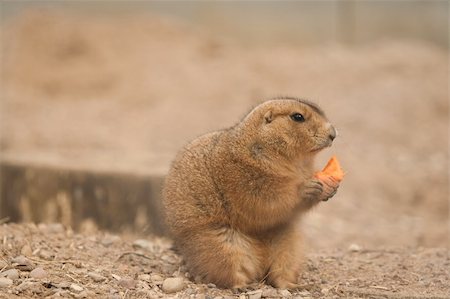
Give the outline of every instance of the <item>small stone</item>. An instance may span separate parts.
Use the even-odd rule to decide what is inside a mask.
[[[25,256],[31,256],[32,254],[32,250],[29,244],[25,244],[21,249],[21,254]]]
[[[246,299],[246,295],[244,294],[242,294],[237,298],[242,299]]]
[[[29,260],[23,256],[21,255],[16,257],[15,257],[11,259],[11,263],[15,263],[21,265],[23,265],[29,263]]]
[[[50,223],[52,224],[48,224],[47,227],[46,231],[49,233],[63,233],[65,230],[64,226],[62,224],[58,223]]]
[[[17,268],[24,271],[30,271],[34,269],[35,267],[35,266],[30,260],[23,256],[17,256],[11,260],[11,262],[15,268]]]
[[[358,252],[362,250],[362,247],[357,244],[353,243],[354,244],[351,244],[348,248],[349,251],[354,252]]]
[[[44,249],[43,249],[39,251],[38,254],[39,257],[45,260],[50,260],[54,259],[54,254],[48,250]]]
[[[77,293],[82,292],[84,290],[83,287],[80,286],[74,283],[73,282],[70,286],[70,290]]]
[[[262,292],[262,297],[278,297],[278,293],[276,289],[272,288],[268,287],[270,288],[263,289]]]
[[[305,290],[303,290],[299,292],[299,296],[300,295],[303,297],[310,296],[311,295],[309,291]]]
[[[207,286],[209,288],[216,288],[216,285],[212,283],[208,283]]]
[[[281,289],[280,291],[279,289],[279,296],[280,294],[283,298],[290,297],[291,297],[291,294],[289,290],[285,289]]]
[[[42,231],[45,231],[47,228],[47,224],[43,223],[39,223],[38,225],[38,229]]]
[[[38,267],[36,268],[30,272],[30,276],[31,278],[40,279],[45,278],[47,276],[47,272],[41,267]]]
[[[119,281],[120,279],[121,281],[121,277],[120,276],[115,274],[111,274],[111,276],[115,279]]]
[[[136,286],[136,281],[132,279],[128,279],[125,278],[121,279],[120,279],[118,283],[119,286],[129,289],[134,289]]]
[[[25,281],[20,284],[20,285],[15,288],[17,292],[23,292],[29,289],[31,289],[36,288],[34,287],[40,283],[29,281]]]
[[[151,280],[151,276],[148,274],[140,274],[142,275],[138,275],[138,279],[142,281],[150,282]]]
[[[262,296],[262,290],[256,290],[254,291],[246,293],[248,294],[248,299],[260,299]]]
[[[15,269],[10,269],[5,271],[1,273],[0,272],[0,277],[5,277],[10,279],[13,280],[13,281],[18,279],[19,277],[19,271]]]
[[[325,288],[323,288],[322,290],[321,288],[321,292],[323,295],[327,295],[329,293],[329,289]]]
[[[38,225],[38,229],[45,233],[55,234],[56,233],[61,233],[65,231],[65,229],[63,225],[59,223],[53,223],[47,224],[41,223]]]
[[[13,284],[13,280],[9,279],[11,278],[1,277],[0,280],[0,288],[4,288],[12,285]]]
[[[139,240],[135,240],[132,245],[135,249],[142,249],[151,251],[153,248],[153,243],[150,242],[150,241],[143,239],[137,239]]]
[[[169,278],[165,279],[162,285],[162,290],[166,293],[172,293],[180,291],[185,288],[185,284],[182,278]]]
[[[89,272],[88,275],[94,282],[101,282],[107,279],[103,276],[97,273],[93,272]]]
[[[107,235],[102,239],[101,243],[106,247],[108,247],[115,243],[119,242],[122,239],[119,236],[115,235]]]
[[[158,285],[163,283],[164,279],[161,275],[157,274],[151,274],[150,278],[152,282]]]
[[[92,297],[92,293],[90,297],[88,293],[86,290],[85,290],[84,290],[79,293],[74,295],[74,298],[78,298],[76,299],[81,298],[79,299],[84,298]],[[95,293],[94,294],[95,296]]]

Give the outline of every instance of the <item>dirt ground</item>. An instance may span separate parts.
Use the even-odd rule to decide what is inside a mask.
[[[442,298],[450,298],[450,250],[442,249],[380,247],[375,249],[366,249],[353,246],[346,250],[340,249],[332,249],[310,252],[304,264],[304,272],[299,279],[301,287],[297,290],[275,289],[262,283],[252,285],[244,290],[228,290],[218,289],[213,285],[195,284],[179,258],[172,250],[170,241],[159,238],[134,239],[130,236],[124,237],[102,233],[88,234],[76,234],[59,224],[40,225],[28,224],[0,226],[1,245],[0,272],[0,298],[26,298],[30,297],[49,298],[71,297],[78,298],[229,298]],[[176,293],[171,294],[164,284],[166,279],[173,277],[180,278]],[[5,278],[1,278],[4,274],[17,276],[5,286]]]
[[[318,102],[341,133],[332,148],[318,155],[317,169],[333,154],[338,155],[347,174],[336,197],[316,209],[303,222],[309,251],[302,292],[291,293],[304,297],[418,298],[448,298],[449,239],[448,110],[448,55],[445,49],[418,41],[382,41],[352,47],[342,45],[300,46],[287,43],[252,47],[194,30],[182,24],[152,16],[106,17],[70,16],[53,12],[33,11],[2,24],[2,70],[0,151],[2,160],[69,168],[164,175],[177,149],[197,135],[234,124],[254,105],[264,99],[281,94],[303,97]],[[19,255],[25,243],[32,247],[28,259],[48,272],[42,280],[28,279],[29,271],[22,271],[12,286],[0,290],[0,296],[33,296],[55,295],[142,297],[165,296],[153,274],[165,277],[185,275],[179,259],[171,250],[167,241],[141,235],[134,238],[148,238],[151,249],[137,254],[130,236],[111,237],[102,232],[88,236],[74,234],[65,229],[50,235],[31,225],[9,225],[1,226],[3,271],[15,267],[11,259]],[[235,296],[239,294],[187,282],[187,286],[174,296]],[[241,293],[256,299],[261,288],[263,297],[288,296],[268,287],[255,286],[255,290]],[[104,279],[96,283],[88,273],[97,271]],[[41,257],[39,252],[45,249],[48,255]],[[69,288],[72,282],[83,288]]]

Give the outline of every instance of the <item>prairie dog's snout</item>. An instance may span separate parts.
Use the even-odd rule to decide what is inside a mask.
[[[329,133],[329,137],[331,140],[332,141],[336,138],[338,134],[337,130],[334,126],[329,123],[328,122],[329,129],[328,127]]]

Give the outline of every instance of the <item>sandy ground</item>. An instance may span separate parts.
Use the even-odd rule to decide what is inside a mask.
[[[371,250],[353,246],[347,250],[322,250],[310,253],[304,264],[304,272],[299,278],[300,286],[298,290],[275,289],[262,283],[255,284],[241,290],[228,290],[218,289],[213,285],[194,283],[179,257],[172,251],[170,241],[158,238],[135,239],[102,233],[80,235],[66,229],[60,224],[42,225],[27,224],[17,225],[0,225],[1,248],[0,265],[0,298],[26,298],[30,297],[49,298],[67,297],[72,298],[215,298],[345,298],[450,298],[450,253],[449,249],[401,248],[391,248],[381,247]],[[178,278],[177,284],[171,289],[166,285],[171,278]],[[13,279],[4,278],[5,274]]]
[[[3,51],[1,117],[2,133],[0,143],[2,159],[62,167],[164,174],[177,149],[197,135],[234,124],[256,103],[279,94],[299,96],[318,102],[341,133],[332,149],[319,154],[317,169],[333,154],[338,155],[347,174],[336,197],[320,206],[305,219],[304,227],[310,252],[305,280],[315,285],[305,296],[320,297],[328,290],[329,296],[399,298],[428,295],[438,297],[448,293],[441,273],[448,264],[448,250],[427,248],[449,247],[448,158],[448,54],[444,49],[416,41],[386,41],[355,47],[337,45],[302,47],[283,44],[261,47],[242,46],[219,36],[209,36],[176,23],[149,16],[105,18],[74,17],[51,13],[31,12],[2,26]],[[85,290],[107,295],[113,290],[138,296],[141,290],[160,293],[158,285],[151,280],[137,278],[140,262],[144,272],[149,270],[146,257],[130,254],[116,262],[120,255],[132,249],[131,242],[121,240],[108,247],[102,244],[102,233],[87,238],[75,234],[68,238],[40,239],[39,235],[29,236],[33,251],[42,247],[62,250],[69,244],[67,257],[86,264],[80,268],[71,263],[62,263],[63,256],[40,264],[47,268],[51,283],[79,283]],[[20,252],[21,241],[7,237],[3,244],[3,256],[8,264]],[[127,290],[119,286],[112,274],[134,278],[139,287]],[[107,278],[103,289],[84,276],[96,269]],[[66,288],[37,282],[37,287],[43,292],[71,292]],[[12,230],[25,234],[32,229],[27,226],[8,226],[0,228],[3,235]],[[202,287],[209,296],[215,297],[217,289],[190,284],[183,292]],[[166,245],[162,252],[173,259],[171,265],[178,269],[179,261]],[[350,253],[346,249],[354,243],[367,250]],[[174,273],[159,270],[154,271],[165,277]]]

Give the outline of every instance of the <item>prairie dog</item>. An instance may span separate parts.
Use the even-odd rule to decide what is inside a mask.
[[[191,274],[201,277],[204,282],[213,283],[220,287],[237,288],[263,280],[276,287],[296,288],[301,262],[301,235],[298,229],[298,222],[302,214],[321,201],[326,200],[335,194],[338,186],[334,181],[324,184],[313,177],[315,155],[321,150],[330,146],[336,135],[336,130],[328,121],[323,111],[315,103],[295,98],[284,97],[267,101],[257,106],[233,127],[201,136],[183,148],[176,157],[166,178],[163,194],[168,225],[178,249],[182,255]]]

